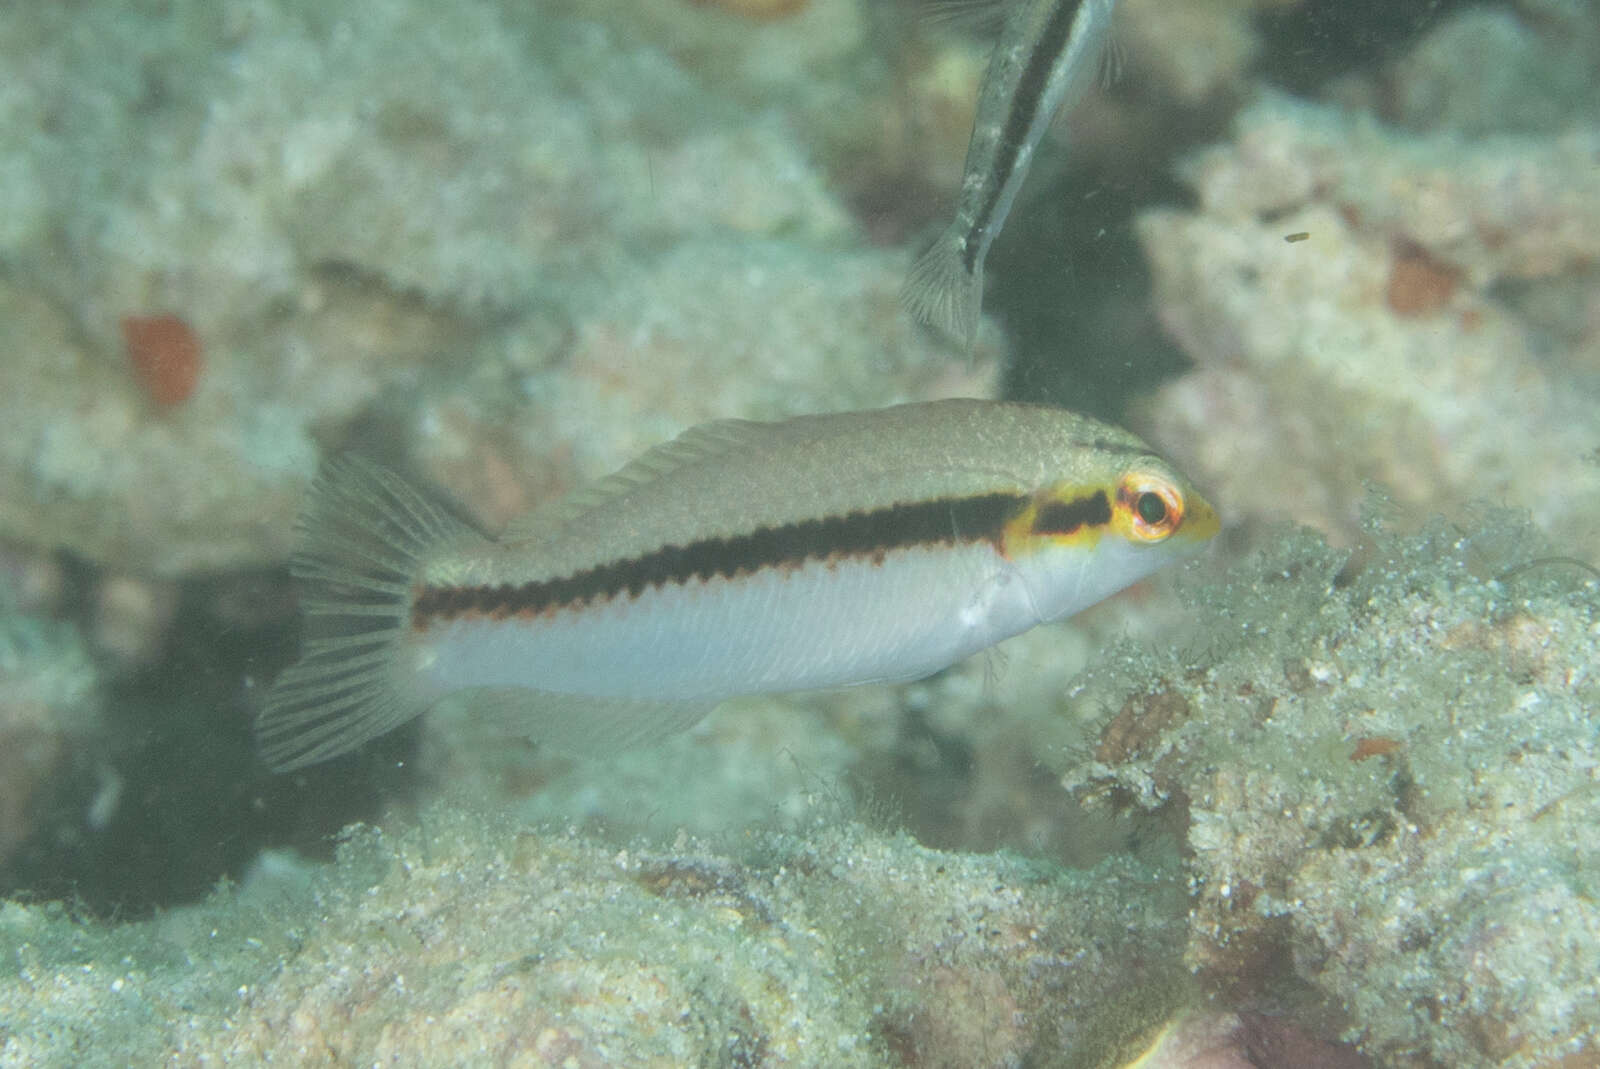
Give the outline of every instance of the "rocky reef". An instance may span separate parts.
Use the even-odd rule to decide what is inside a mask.
[[[1600,942],[1600,914],[1592,890],[1600,859],[1588,829],[1600,814],[1597,649],[1600,638],[1600,583],[1570,560],[1539,557],[1537,534],[1503,514],[1470,531],[1441,524],[1407,539],[1378,533],[1355,554],[1332,551],[1304,532],[1285,531],[1221,585],[1195,591],[1197,643],[1167,653],[1132,647],[1097,664],[1074,684],[1067,706],[1086,717],[1087,744],[1058,754],[1068,789],[1108,804],[1152,809],[1184,842],[1192,875],[1187,961],[1220,990],[1305,999],[1343,1016],[1345,1033],[1382,1065],[1587,1065],[1600,1035],[1600,995],[1592,966]]]
[[[250,765],[245,733],[258,687],[293,652],[293,600],[283,570],[301,497],[321,455],[354,446],[412,467],[446,487],[489,528],[618,465],[691,424],[720,416],[765,417],[994,390],[1002,340],[990,334],[972,365],[955,363],[898,312],[903,253],[869,245],[821,168],[774,107],[805,68],[767,69],[768,97],[740,100],[723,70],[607,28],[595,13],[476,2],[439,26],[427,5],[389,1],[334,15],[315,3],[33,5],[0,16],[0,53],[14,59],[0,97],[6,215],[0,226],[0,420],[0,552],[21,571],[68,575],[26,609],[21,627],[54,626],[84,639],[77,692],[120,710],[114,721],[62,711],[39,727],[75,766],[110,770],[71,778],[61,813],[88,851],[62,850],[53,807],[16,809],[7,839],[35,841],[33,856],[66,858],[50,888],[92,878],[115,897],[143,880],[106,876],[129,825],[82,825],[104,782],[135,783],[154,824],[188,825],[183,770]],[[849,4],[809,13],[774,41],[859,51],[860,23]],[[211,808],[249,825],[292,791],[243,774]],[[751,39],[742,21],[673,4],[713,36],[706,56]],[[23,693],[0,721],[34,725],[44,709]],[[0,884],[39,886],[0,861]],[[11,784],[19,795],[40,775],[18,768]],[[163,862],[133,846],[158,883]]]
[[[169,1049],[189,1058],[460,1059],[509,1064],[1020,1064],[1123,1064],[1171,1018],[1143,1065],[1582,1065],[1600,1031],[1592,965],[1600,940],[1593,890],[1600,860],[1586,831],[1600,815],[1600,750],[1594,730],[1600,615],[1595,578],[1561,558],[1540,558],[1529,527],[1502,513],[1467,531],[1442,524],[1414,536],[1374,530],[1359,552],[1333,550],[1310,532],[1288,530],[1221,579],[1189,582],[1190,640],[1159,651],[1130,639],[1078,675],[1048,673],[1004,733],[1029,732],[1064,791],[1028,810],[1083,824],[1076,846],[1085,866],[936,850],[856,824],[837,780],[812,775],[806,802],[713,838],[597,835],[483,805],[485,780],[461,779],[412,819],[349,833],[332,867],[267,853],[244,883],[153,921],[115,927],[72,919],[58,907],[11,905],[1,919],[10,967],[0,982],[8,1058],[50,1065],[89,1024],[109,1062]],[[699,763],[671,751],[629,764],[631,781],[588,765],[582,789],[617,793],[621,809],[658,800],[657,824],[706,808],[716,776],[746,780],[702,741]],[[979,667],[930,685],[946,733],[989,716]],[[1042,661],[1074,638],[1068,626],[1042,629],[1019,656]],[[1222,1049],[1247,1062],[1193,1061]]]
[[[0,538],[69,549],[117,571],[168,577],[282,561],[293,515],[320,450],[381,409],[402,448],[447,459],[465,451],[479,468],[507,467],[545,493],[599,473],[686,425],[718,415],[769,415],[989,389],[994,349],[971,375],[948,372],[949,360],[896,315],[901,257],[861,246],[840,201],[794,139],[768,115],[716,94],[653,47],[620,45],[597,24],[478,2],[439,26],[431,9],[400,0],[329,16],[317,4],[91,5],[77,12],[46,6],[7,14],[0,51],[28,58],[4,90],[7,202],[0,322],[14,388],[0,395],[9,432],[0,446]],[[204,371],[182,405],[157,404],[129,368],[119,321],[151,313],[179,316],[204,346]],[[497,519],[495,490],[483,475],[460,486],[465,502]]]
[[[1014,857],[949,855],[839,822],[741,844],[739,855],[685,838],[664,851],[617,850],[457,807],[432,811],[415,827],[387,832],[352,828],[333,868],[310,874],[270,857],[244,887],[220,891],[209,903],[116,930],[80,925],[57,908],[0,906],[0,935],[9,950],[0,977],[0,1060],[9,1065],[127,1065],[171,1059],[183,1064],[292,1062],[296,1064],[667,1065],[970,1066],[1115,1052],[1169,1011],[1187,984],[1180,961],[1182,885],[1176,874],[1117,859],[1087,873],[1065,872]]]
[[[1239,517],[1292,516],[1326,530],[1352,534],[1368,482],[1380,483],[1417,512],[1456,514],[1471,500],[1489,500],[1528,509],[1543,528],[1591,559],[1597,554],[1597,402],[1596,262],[1600,257],[1600,179],[1592,163],[1600,146],[1592,85],[1573,75],[1600,53],[1592,20],[1529,25],[1505,13],[1480,10],[1456,15],[1388,73],[1395,117],[1339,99],[1307,100],[1270,90],[1236,116],[1231,140],[1188,156],[1179,171],[1199,201],[1195,210],[1151,209],[1138,221],[1163,324],[1198,367],[1160,392],[1144,413],[1149,431],[1210,476],[1228,511]],[[1487,53],[1518,58],[1481,85],[1472,62]],[[1377,83],[1357,80],[1341,87],[1356,102],[1380,92]],[[1455,86],[1476,84],[1469,108]]]

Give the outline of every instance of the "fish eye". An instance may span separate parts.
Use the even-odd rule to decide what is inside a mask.
[[[1184,514],[1183,499],[1178,489],[1167,480],[1148,474],[1138,474],[1125,479],[1119,491],[1118,504],[1126,512],[1131,536],[1138,540],[1152,543],[1164,540],[1178,529]]]
[[[1136,512],[1141,520],[1148,525],[1159,525],[1165,521],[1167,514],[1167,508],[1166,503],[1160,495],[1152,491],[1145,491],[1137,496],[1134,507]]]

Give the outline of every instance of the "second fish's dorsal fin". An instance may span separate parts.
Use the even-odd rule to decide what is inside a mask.
[[[759,449],[781,435],[795,422],[771,423],[738,419],[725,419],[702,423],[653,448],[611,474],[577,490],[563,498],[511,520],[499,538],[502,543],[540,541],[584,515],[629,492],[696,463],[737,451]]]
[[[1003,24],[1022,0],[932,0],[922,5],[917,19],[922,24],[943,29],[952,29],[982,37],[997,36]]]

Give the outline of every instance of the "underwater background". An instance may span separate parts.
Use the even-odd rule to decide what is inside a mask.
[[[913,0],[219,0],[0,2],[0,1066],[321,1064],[1311,1067],[1600,1066],[1600,9],[1592,0],[1124,0],[1117,10],[1115,71],[1048,135],[989,262],[984,325],[971,360],[909,319],[897,297],[909,263],[950,217],[992,36]],[[425,475],[493,529],[704,419],[778,417],[956,395],[1050,401],[1128,425],[1169,456],[1216,502],[1227,529],[1203,558],[917,685],[732,701],[683,738],[585,763],[483,737],[448,707],[343,759],[274,777],[252,751],[250,720],[299,641],[288,559],[298,505],[321,457],[354,447]]]

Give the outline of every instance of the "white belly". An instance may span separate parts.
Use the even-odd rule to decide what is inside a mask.
[[[890,552],[881,564],[860,558],[765,569],[751,575],[651,588],[636,598],[619,597],[595,606],[554,611],[530,620],[469,618],[432,625],[421,639],[416,662],[425,682],[441,693],[469,687],[510,686],[594,697],[717,701],[732,696],[920,678],[1039,622],[1032,600],[1008,563],[987,542],[957,546],[930,546]]]

